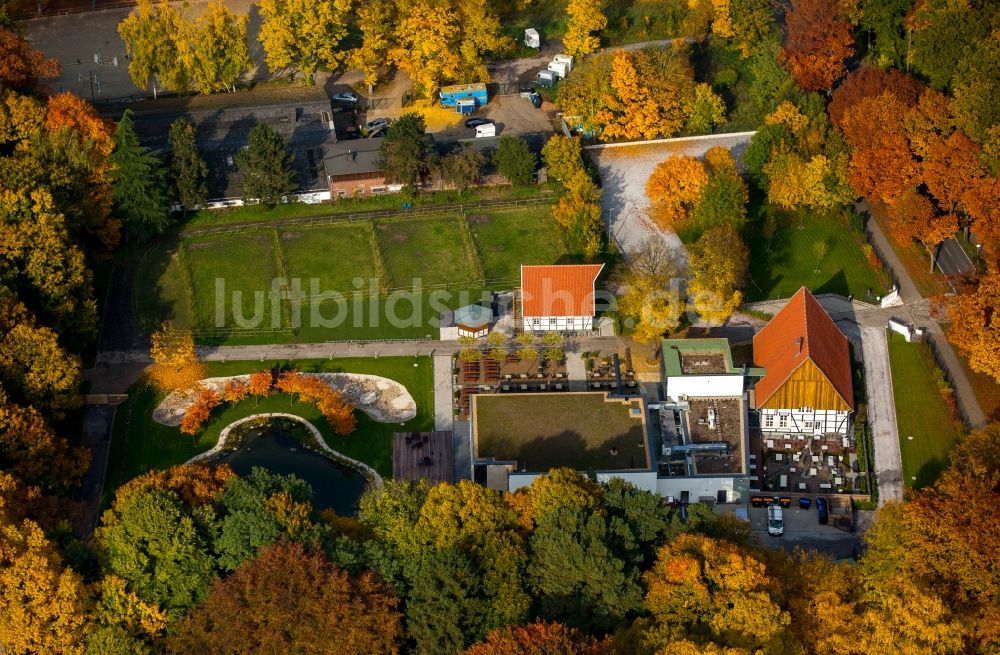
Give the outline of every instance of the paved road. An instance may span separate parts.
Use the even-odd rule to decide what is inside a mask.
[[[598,168],[603,187],[602,214],[609,233],[624,253],[634,249],[650,237],[663,238],[672,248],[683,249],[679,239],[672,233],[660,231],[647,216],[649,202],[645,190],[646,183],[657,164],[674,155],[702,157],[709,148],[719,146],[728,148],[739,162],[752,134],[747,133],[710,135],[706,137],[691,137],[638,143],[613,147],[588,147],[587,151]]]
[[[109,405],[92,405],[86,407],[81,445],[91,451],[91,463],[83,478],[81,486],[77,492],[77,499],[85,503],[87,515],[83,526],[85,535],[91,534],[97,523],[101,497],[105,479],[110,445],[110,434],[114,416],[115,408]]]
[[[973,263],[956,239],[952,238],[945,241],[941,244],[936,261],[937,265],[944,275],[962,274],[970,272],[974,269]]]
[[[924,327],[931,335],[937,348],[941,363],[952,384],[958,405],[967,424],[974,428],[983,428],[986,423],[986,417],[980,406],[973,388],[957,355],[945,335],[940,325],[931,315],[929,302],[921,296],[903,264],[896,255],[888,238],[882,231],[876,220],[870,220],[868,224],[875,247],[899,284],[899,294],[905,306],[900,311],[909,316],[908,322],[920,327]],[[870,213],[868,203],[863,201],[855,204],[859,212]]]
[[[868,396],[867,415],[873,435],[875,468],[879,486],[879,504],[903,500],[902,464],[893,393],[893,382],[889,365],[888,348],[885,328],[867,326],[862,328],[862,338],[865,368],[866,391]]]

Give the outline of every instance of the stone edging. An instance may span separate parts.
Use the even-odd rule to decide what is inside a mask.
[[[255,419],[280,417],[296,420],[305,425],[317,442],[324,454],[331,459],[361,472],[375,488],[381,489],[384,483],[382,477],[369,465],[349,457],[331,448],[325,441],[319,430],[309,421],[297,415],[286,413],[264,413],[249,416],[238,420],[226,426],[220,433],[217,444],[209,450],[195,456],[188,460],[185,464],[192,464],[211,459],[221,453],[225,447],[226,442],[231,430],[236,427]]]

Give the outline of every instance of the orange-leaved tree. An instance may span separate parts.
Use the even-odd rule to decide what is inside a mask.
[[[899,197],[887,207],[888,225],[891,236],[898,244],[906,246],[910,245],[913,239],[919,239],[930,224],[934,221],[936,212],[933,204],[927,196],[918,190],[911,189]]]
[[[176,329],[165,322],[159,331],[151,336],[151,355],[153,363],[148,372],[151,383],[159,390],[165,392],[187,389],[193,386],[206,375],[204,366],[197,358],[193,337],[190,332]]]
[[[845,59],[851,55],[854,42],[850,23],[841,16],[839,4],[828,0],[791,0],[791,9],[786,16],[786,38],[782,53],[782,57],[799,86],[808,91],[828,90],[843,73]]]
[[[884,70],[863,64],[862,66],[848,74],[843,81],[833,92],[827,109],[830,120],[835,126],[841,127],[844,114],[846,110],[864,98],[877,96],[887,92],[893,94],[899,102],[908,107],[916,105],[924,86],[916,77],[895,69]]]
[[[250,393],[250,388],[248,384],[237,378],[227,380],[222,391],[222,399],[227,402],[234,403],[238,403],[247,397]]]
[[[321,551],[308,551],[298,543],[284,543],[263,548],[258,557],[240,566],[230,577],[214,582],[205,601],[177,623],[168,641],[173,652],[208,652],[226,655],[254,652],[309,652],[319,643],[335,644],[338,653],[396,654],[403,635],[402,617],[397,610],[399,601],[390,588],[369,570],[353,578],[327,560]]]
[[[268,396],[271,390],[273,381],[272,374],[268,371],[257,371],[250,374],[248,382],[248,387],[250,395],[254,396],[258,403],[260,398]]]
[[[222,401],[222,397],[212,389],[205,387],[200,390],[195,400],[187,409],[182,419],[180,427],[181,431],[187,434],[194,435],[210,417],[212,412]]]
[[[356,418],[354,414],[354,407],[344,400],[342,394],[317,377],[310,375],[303,375],[294,370],[283,373],[278,379],[277,388],[283,392],[298,395],[300,402],[314,403],[337,434],[346,435],[351,434],[356,426]]]
[[[988,374],[1000,381],[1000,309],[1000,273],[984,276],[974,292],[961,294],[950,297],[947,302],[947,308],[950,325],[948,331],[949,338],[968,359],[970,368],[975,371]]]
[[[846,139],[851,148],[848,179],[856,194],[889,203],[920,183],[920,168],[911,153],[910,146],[904,130],[903,117],[907,109],[892,92],[885,92],[879,95],[864,97],[846,109],[843,116],[842,127]]]
[[[513,625],[491,630],[484,641],[473,645],[464,651],[463,655],[613,655],[618,652],[609,636],[600,640],[562,624],[539,621],[531,624],[520,626]]]
[[[0,85],[17,88],[33,86],[39,77],[52,77],[59,74],[59,65],[56,59],[46,59],[43,53],[33,47],[24,37],[8,28],[0,26]]]
[[[35,407],[22,407],[9,401],[0,389],[0,461],[4,461],[4,468],[23,482],[41,487],[45,491],[57,493],[67,493],[75,487],[89,464],[91,453],[87,449],[71,447],[67,441],[57,436]]]
[[[646,185],[646,193],[651,202],[651,217],[661,227],[668,230],[681,231],[687,226],[692,212],[700,197],[703,188],[708,182],[708,175],[704,165],[694,157],[686,156],[672,156],[656,166]]]

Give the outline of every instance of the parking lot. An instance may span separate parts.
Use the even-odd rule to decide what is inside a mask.
[[[857,558],[863,549],[862,533],[872,524],[874,512],[858,511],[854,512],[854,531],[846,532],[829,525],[819,525],[817,511],[814,504],[808,509],[801,509],[796,505],[783,509],[784,534],[778,538],[767,534],[767,507],[749,508],[751,526],[754,536],[764,545],[771,548],[780,548],[791,551],[797,547],[804,549],[817,551],[834,559]],[[737,505],[716,505],[716,511],[722,513],[734,513]]]

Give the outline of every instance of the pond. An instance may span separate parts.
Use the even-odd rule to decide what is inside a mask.
[[[213,459],[212,464],[227,464],[240,476],[249,474],[253,467],[265,468],[273,473],[285,475],[292,474],[309,483],[313,490],[313,505],[317,510],[332,509],[339,515],[352,516],[357,513],[358,502],[367,485],[367,478],[359,471],[338,463],[319,453],[304,447],[302,442],[311,440],[311,435],[303,424],[287,419],[271,419],[264,422],[253,422],[234,428],[229,436],[231,443],[239,443],[239,447]]]

